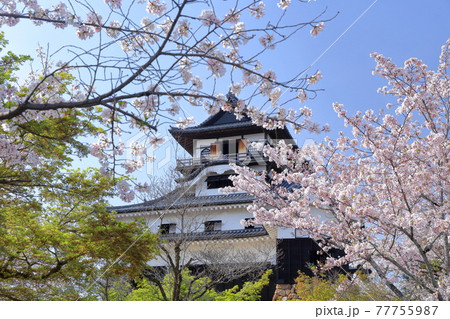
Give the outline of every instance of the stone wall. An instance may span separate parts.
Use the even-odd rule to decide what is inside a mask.
[[[294,284],[277,284],[276,286],[274,295],[272,301],[277,301],[298,300],[298,297],[295,292],[296,285]]]

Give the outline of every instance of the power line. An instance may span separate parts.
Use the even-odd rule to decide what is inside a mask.
[[[301,76],[310,69],[328,52],[345,34],[363,17],[378,1],[379,0],[375,0],[372,4],[357,17],[330,45],[311,63],[308,67],[297,76],[296,77],[292,84],[287,88],[285,90],[281,95],[284,95],[288,90],[292,88],[293,85],[299,81]]]

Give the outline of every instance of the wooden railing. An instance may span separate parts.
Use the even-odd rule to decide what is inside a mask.
[[[252,152],[242,153],[225,154],[211,155],[204,155],[199,158],[177,159],[177,169],[190,168],[194,168],[198,166],[210,164],[220,163],[222,162],[226,163],[233,162],[241,162],[245,164],[248,164],[257,162],[262,164],[266,162],[266,160],[263,156],[262,152],[258,152],[253,150]]]

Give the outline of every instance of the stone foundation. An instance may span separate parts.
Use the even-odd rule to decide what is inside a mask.
[[[298,297],[295,292],[296,285],[294,284],[277,284],[276,286],[274,295],[272,301],[281,301],[294,300],[298,300]]]

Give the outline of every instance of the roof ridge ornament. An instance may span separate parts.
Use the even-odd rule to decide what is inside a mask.
[[[226,94],[227,100],[227,102],[233,106],[235,106],[239,100],[235,94],[230,91]]]

